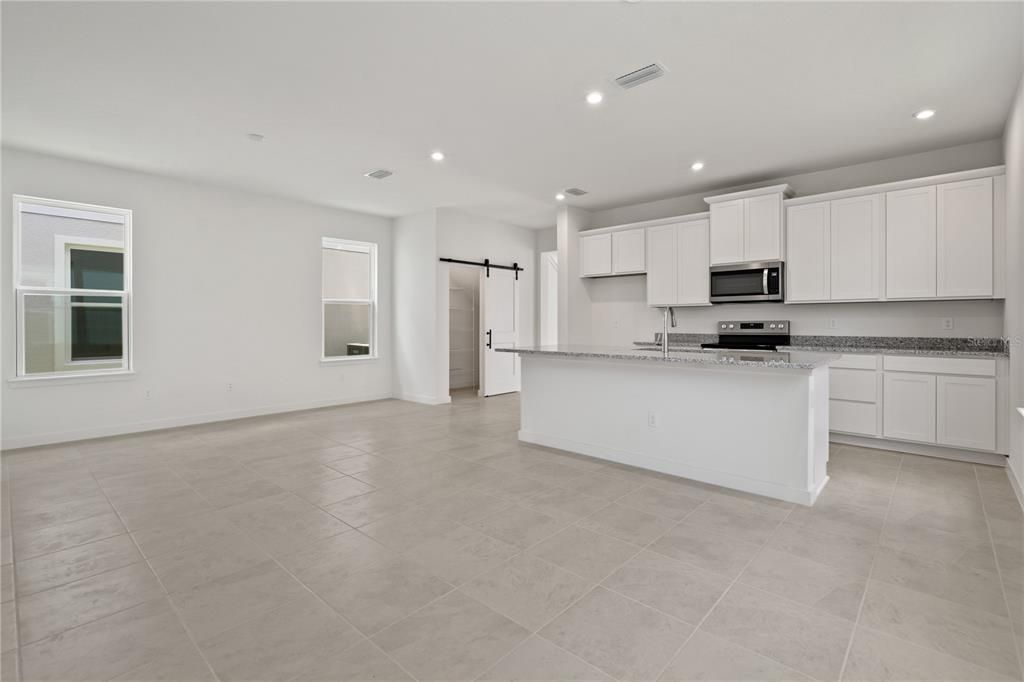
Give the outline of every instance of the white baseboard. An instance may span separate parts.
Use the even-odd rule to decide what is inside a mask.
[[[808,506],[813,504],[829,480],[827,475],[818,486],[809,490],[791,488],[772,483],[686,465],[682,463],[669,461],[661,458],[615,450],[603,446],[519,430],[518,435],[520,441],[586,455],[714,485],[716,485]]]
[[[397,399],[405,401],[429,405],[441,405],[451,403],[451,399],[450,395],[441,397],[405,393],[401,393],[394,396]]]
[[[275,405],[213,413],[176,417],[100,427],[51,432],[4,439],[3,450],[55,444],[81,440],[137,433],[216,422],[343,405],[392,398],[391,393],[380,393],[352,397],[341,401],[335,400],[314,401]]]
[[[1005,467],[1007,459],[1006,455],[951,448],[928,444],[889,440],[830,432],[829,437],[830,442],[872,449],[885,450],[909,454],[920,455],[984,465]]]

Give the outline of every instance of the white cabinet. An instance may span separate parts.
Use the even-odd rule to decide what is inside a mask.
[[[937,440],[938,444],[993,451],[996,447],[996,390],[995,379],[982,377],[937,376]]]
[[[712,228],[710,242],[710,264],[717,264],[745,261],[744,248],[744,232],[745,200],[739,199],[710,205],[711,224]]]
[[[829,285],[830,299],[834,301],[853,301],[878,299],[880,295],[883,196],[879,194],[830,201],[829,244]]]
[[[709,305],[709,220],[702,219],[682,223],[656,226],[647,229],[647,303],[651,306]]]
[[[878,409],[876,403],[871,403],[837,400],[829,400],[830,420],[829,427],[831,431],[875,437],[879,436],[878,421]]]
[[[584,277],[590,277],[633,274],[642,274],[646,269],[645,228],[603,232],[591,235],[580,234],[580,274]]]
[[[643,228],[612,232],[612,274],[624,274],[641,273],[645,271],[645,232]]]
[[[580,259],[582,276],[596,276],[612,274],[612,236],[609,232],[603,234],[580,237]]]
[[[786,220],[787,242],[786,271],[786,300],[792,302],[828,301],[830,297],[830,250],[829,245],[830,201],[788,207]]]
[[[710,206],[710,265],[729,263],[782,260],[784,252],[782,198],[793,193],[787,184],[704,199]]]
[[[679,238],[678,258],[679,284],[677,301],[679,305],[709,305],[710,287],[710,264],[709,257],[710,223],[708,219],[702,219],[681,224],[678,228]]]
[[[885,372],[883,382],[883,433],[886,438],[932,443],[936,443],[936,379],[935,375],[897,372]]]
[[[942,298],[959,297],[989,297],[993,295],[993,179],[989,177],[937,185],[937,296]]]
[[[774,261],[783,259],[782,208],[782,193],[774,193],[743,200],[746,202],[744,220],[744,261]]]
[[[891,298],[934,298],[936,294],[936,186],[927,186],[886,193],[886,297]]]
[[[647,280],[646,284],[647,302],[648,306],[669,306],[675,304],[677,295],[679,262],[678,251],[678,225],[670,224],[648,228],[646,238],[647,250]]]

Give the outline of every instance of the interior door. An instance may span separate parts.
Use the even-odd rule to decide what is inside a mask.
[[[514,346],[518,340],[519,325],[518,312],[518,281],[513,271],[491,269],[482,279],[481,294],[481,338],[483,376],[481,382],[481,395],[491,396],[520,390],[520,379],[517,354],[495,351],[499,348]]]

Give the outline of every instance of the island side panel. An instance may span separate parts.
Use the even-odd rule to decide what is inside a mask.
[[[794,502],[811,505],[824,480],[824,460],[819,475],[815,461],[823,442],[817,431],[827,427],[827,399],[822,405],[811,370],[738,367],[708,367],[669,363],[566,358],[523,355],[520,440],[566,450]],[[657,425],[648,426],[651,413]],[[827,430],[824,445],[827,454]]]

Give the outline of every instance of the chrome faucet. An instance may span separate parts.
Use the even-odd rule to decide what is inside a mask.
[[[677,327],[674,310],[671,306],[663,308],[663,322],[662,349],[663,357],[668,357],[669,353],[669,324],[673,328]]]

